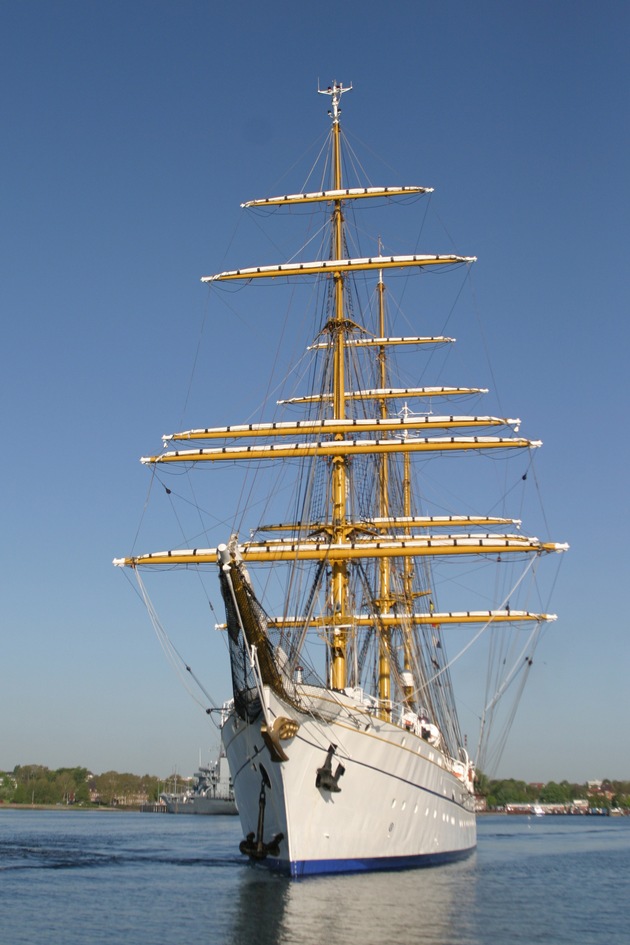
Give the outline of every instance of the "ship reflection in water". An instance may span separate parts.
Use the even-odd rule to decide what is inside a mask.
[[[297,883],[252,867],[243,875],[236,907],[233,927],[226,939],[227,945],[290,945],[319,942],[328,945],[359,941],[364,945],[382,945],[386,940],[417,945],[445,945],[450,942],[466,943],[472,930],[467,927],[474,910],[477,855],[471,858],[435,869],[410,870],[377,874],[373,873],[321,877]]]

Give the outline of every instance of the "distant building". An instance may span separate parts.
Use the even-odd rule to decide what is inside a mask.
[[[587,799],[574,799],[572,802],[571,809],[576,812],[587,813],[589,808],[589,803]]]
[[[610,802],[614,796],[615,792],[609,788],[604,788],[604,782],[600,780],[598,781],[587,781],[588,794],[595,797],[604,798]]]

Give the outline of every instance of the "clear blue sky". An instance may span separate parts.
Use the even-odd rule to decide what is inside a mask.
[[[227,342],[235,330],[226,311],[217,325],[198,277],[224,268],[226,247],[240,226],[240,201],[302,186],[301,178],[281,177],[326,128],[325,101],[315,94],[318,79],[355,83],[344,105],[345,127],[389,161],[392,173],[378,182],[435,185],[434,204],[458,248],[478,256],[474,287],[505,413],[526,420],[528,434],[546,443],[537,465],[553,538],[570,541],[552,603],[560,618],[546,634],[499,775],[531,779],[630,778],[630,644],[626,602],[629,450],[623,418],[628,407],[629,40],[630,8],[625,2],[426,2],[318,4],[144,0],[89,2],[82,0],[7,0],[0,4],[0,86],[2,90],[1,219],[2,416],[5,441],[2,499],[2,609],[0,691],[0,769],[25,763],[187,774],[217,740],[216,731],[181,686],[159,648],[143,606],[111,559],[130,550],[140,522],[150,475],[137,461],[189,417],[198,425],[247,420],[251,408],[244,385],[254,366]],[[189,612],[181,598],[165,602],[168,627],[177,645],[218,701],[229,695],[229,671],[222,638],[212,630],[213,614]],[[168,547],[155,517],[138,551]],[[188,394],[202,324],[204,358]],[[233,264],[276,261],[269,258],[232,259]]]

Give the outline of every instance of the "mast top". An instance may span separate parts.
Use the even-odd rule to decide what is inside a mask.
[[[343,84],[335,80],[325,89],[318,88],[319,94],[325,94],[331,96],[331,108],[328,113],[334,124],[338,123],[341,110],[339,106],[341,95],[346,92],[352,90],[352,82],[349,87],[344,87]]]

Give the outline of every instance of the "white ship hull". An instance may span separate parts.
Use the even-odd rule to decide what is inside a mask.
[[[275,761],[261,734],[262,716],[250,724],[231,712],[221,732],[229,763],[243,832],[268,843],[281,834],[276,855],[268,854],[262,861],[266,866],[296,877],[310,874],[395,869],[445,862],[467,856],[477,844],[473,794],[465,787],[463,765],[458,778],[442,753],[419,736],[373,717],[366,717],[365,707],[344,695],[342,706],[328,701],[328,714],[338,718],[324,721],[296,712],[265,687],[268,719],[293,718],[300,726],[296,736],[280,743],[289,760]],[[325,765],[330,744],[337,746],[331,760],[333,776],[340,763],[344,770],[338,779],[339,792],[316,787],[317,771]],[[264,793],[264,828],[260,836],[261,793]],[[336,695],[319,689],[324,698]]]

